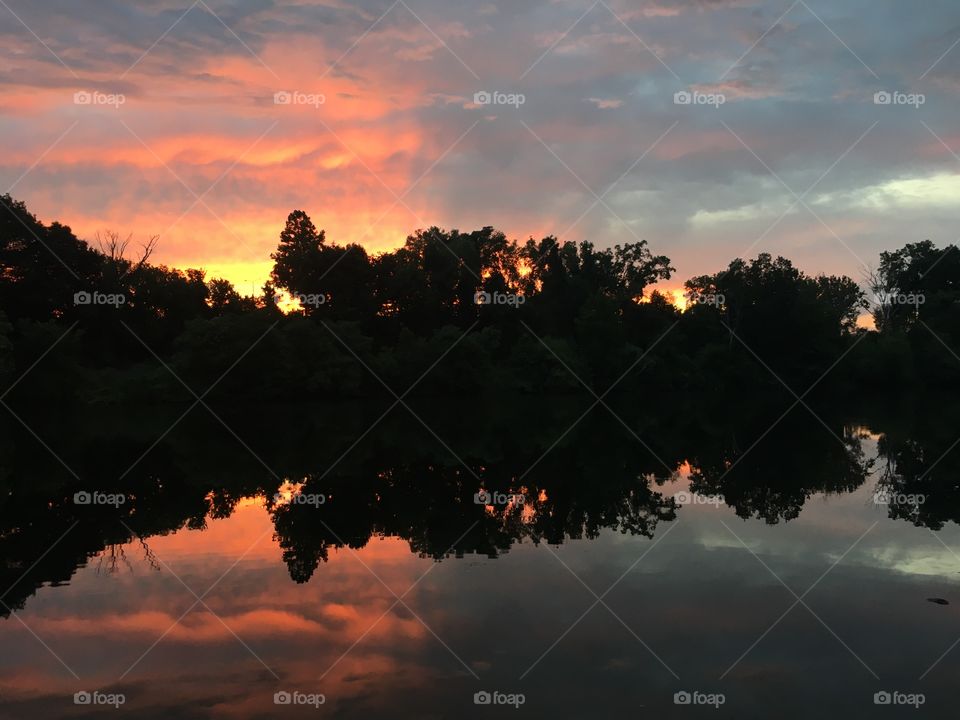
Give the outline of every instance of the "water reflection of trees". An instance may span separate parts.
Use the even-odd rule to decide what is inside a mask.
[[[394,412],[357,444],[381,408],[327,408],[307,413],[282,407],[222,415],[252,452],[209,416],[191,415],[145,454],[181,412],[132,423],[123,418],[61,418],[61,423],[32,419],[69,470],[26,434],[4,434],[0,450],[0,586],[11,589],[2,599],[0,614],[22,606],[41,585],[64,583],[93,557],[100,572],[121,571],[133,556],[159,567],[150,550],[149,538],[184,528],[204,529],[210,520],[230,516],[243,497],[263,496],[291,579],[306,583],[327,559],[331,548],[361,548],[376,536],[405,538],[412,552],[437,559],[476,553],[495,558],[519,542],[552,543],[593,538],[605,529],[653,538],[660,523],[684,513],[662,486],[688,461],[692,491],[723,497],[739,516],[774,522],[796,518],[811,494],[849,492],[863,485],[871,469],[860,436],[830,408],[816,408],[822,422],[800,408],[769,429],[782,407],[704,413],[680,406],[667,413],[616,408],[629,429],[602,408],[581,417],[590,403],[580,398],[533,406],[417,408],[417,413],[443,436],[442,443],[404,411]],[[901,423],[880,439],[881,484],[902,495],[927,495],[921,508],[891,503],[890,516],[939,529],[947,520],[960,521],[957,485],[959,451],[946,456],[955,422]],[[74,505],[73,492],[94,489],[128,494],[128,501],[118,508]],[[279,479],[297,482],[300,493],[322,493],[328,500],[321,506],[273,501]],[[478,505],[473,495],[480,490],[525,496],[524,505]]]
[[[960,523],[960,407],[941,406],[932,411],[904,414],[898,413],[891,417],[887,431],[879,438],[878,447],[881,469],[876,491],[883,495],[888,507],[889,517],[908,521],[918,526],[939,530],[948,522]]]
[[[851,492],[863,485],[875,461],[866,457],[859,432],[826,413],[819,413],[820,420],[814,418],[802,408],[791,413],[769,429],[772,420],[765,416],[744,418],[741,423],[728,424],[717,434],[703,436],[691,463],[691,490],[704,495],[721,495],[741,518],[762,518],[770,524],[797,518],[805,503],[812,495]]]
[[[433,558],[470,553],[496,557],[521,541],[560,543],[567,539],[594,538],[605,528],[652,537],[660,520],[674,520],[676,508],[672,499],[660,493],[648,479],[668,472],[652,454],[623,431],[614,432],[615,421],[594,415],[553,447],[554,442],[578,417],[565,412],[552,423],[542,423],[523,438],[509,427],[469,426],[465,435],[450,443],[463,463],[427,435],[416,450],[402,438],[392,454],[386,448],[362,453],[339,472],[307,474],[300,493],[323,493],[329,500],[323,505],[287,504],[271,509],[282,549],[294,580],[306,581],[332,547],[360,548],[373,536],[388,535],[406,538],[413,553]],[[474,495],[482,488],[492,493],[523,496],[523,504],[477,505]],[[398,460],[385,467],[391,456]],[[673,466],[680,461],[672,455]]]

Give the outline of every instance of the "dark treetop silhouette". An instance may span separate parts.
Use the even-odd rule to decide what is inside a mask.
[[[271,277],[259,297],[243,297],[224,279],[207,280],[202,269],[177,270],[149,263],[156,238],[134,259],[125,258],[128,242],[109,234],[95,250],[60,223],[42,224],[22,204],[5,195],[0,202],[0,377],[7,386],[47,353],[10,394],[35,400],[164,401],[192,398],[180,380],[198,393],[210,388],[210,398],[273,399],[352,397],[382,393],[381,381],[399,392],[415,383],[414,393],[550,393],[616,386],[618,394],[729,388],[785,382],[801,391],[829,372],[824,384],[854,388],[887,387],[892,383],[955,384],[959,373],[952,353],[960,347],[960,254],[953,245],[941,250],[928,241],[886,253],[868,279],[873,303],[850,277],[808,276],[784,258],[762,254],[752,261],[736,259],[724,271],[686,281],[690,308],[683,313],[650,286],[673,275],[668,257],[652,254],[644,241],[600,250],[589,242],[561,242],[552,237],[517,244],[490,227],[469,233],[431,228],[415,232],[398,250],[371,257],[360,245],[336,246],[301,210],[291,213],[280,236]],[[872,306],[877,332],[857,328],[857,316]],[[280,312],[280,291],[297,301],[295,312]]]
[[[378,535],[404,538],[413,552],[432,558],[473,553],[496,557],[523,540],[558,544],[572,538],[596,538],[603,528],[650,537],[685,511],[670,494],[657,489],[686,463],[693,492],[719,496],[743,518],[759,518],[770,524],[795,519],[814,493],[850,493],[867,482],[875,463],[864,454],[862,421],[881,431],[875,490],[889,493],[888,517],[935,529],[960,520],[957,453],[950,453],[958,418],[956,409],[933,416],[926,401],[902,407],[849,409],[827,404],[817,408],[821,421],[799,408],[774,426],[790,396],[784,391],[773,401],[715,409],[702,405],[665,407],[655,415],[635,407],[618,408],[618,415],[644,435],[645,448],[611,414],[598,409],[573,425],[591,403],[584,398],[482,403],[465,408],[428,402],[416,410],[432,426],[444,428],[446,447],[398,408],[365,443],[353,444],[383,408],[337,403],[320,412],[305,412],[301,406],[264,406],[224,412],[224,418],[264,464],[238,449],[237,439],[208,414],[191,415],[167,433],[180,408],[171,408],[132,423],[126,409],[81,410],[26,419],[54,443],[64,467],[13,418],[0,419],[0,576],[7,593],[0,614],[22,605],[42,584],[66,582],[88,559],[113,548],[98,564],[123,563],[122,547],[136,537],[149,558],[149,537],[185,528],[203,529],[210,520],[231,516],[241,497],[264,496],[283,560],[293,581],[308,582],[335,548],[361,548]],[[325,505],[277,503],[274,498],[282,480],[302,484],[299,493],[324,493]],[[120,506],[76,504],[73,494],[92,487],[126,496]],[[477,504],[473,495],[480,489],[526,497],[522,506]],[[72,525],[69,543],[54,543]]]

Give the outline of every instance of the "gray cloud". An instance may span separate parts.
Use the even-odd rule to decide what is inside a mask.
[[[21,153],[0,163],[0,181],[14,182],[76,117],[83,125],[16,188],[45,219],[55,211],[69,224],[71,208],[110,220],[125,207],[132,225],[167,208],[173,220],[191,200],[167,170],[149,159],[114,158],[119,143],[133,142],[107,113],[81,113],[67,101],[75,87],[130,95],[119,115],[152,146],[167,147],[183,137],[184,152],[164,154],[171,169],[199,190],[229,170],[210,202],[241,228],[243,213],[282,217],[281,208],[322,207],[320,222],[344,226],[347,212],[379,216],[400,192],[426,173],[405,201],[427,222],[464,228],[493,223],[517,238],[550,231],[604,245],[643,237],[674,258],[682,277],[716,269],[758,239],[795,200],[774,174],[798,194],[820,179],[807,201],[820,220],[800,205],[750,251],[773,250],[800,258],[810,269],[857,274],[860,259],[874,262],[879,250],[927,237],[941,243],[955,242],[956,217],[946,192],[960,170],[960,144],[954,118],[960,82],[960,7],[949,0],[928,0],[921,11],[895,0],[799,3],[784,16],[789,4],[764,0],[655,0],[587,5],[566,0],[519,0],[481,3],[441,0],[342,2],[210,1],[187,12],[189,1],[8,2],[13,11],[78,75],[76,79],[11,13],[0,10],[5,67],[0,76],[0,130]],[[315,113],[287,112],[273,104],[273,92],[298,89],[327,94],[327,103]],[[275,159],[239,157],[273,121],[278,122]],[[471,103],[476,91],[522,93],[524,105],[474,107]],[[874,94],[881,90],[925,95],[921,106],[874,104]],[[677,92],[725,95],[722,106],[674,104]],[[100,161],[81,154],[81,142],[105,149]],[[675,122],[676,126],[642,161],[632,165]],[[206,241],[212,254],[225,253],[223,239]],[[250,239],[255,250],[266,250],[272,238]],[[602,204],[583,214],[624,173]],[[403,239],[378,237],[381,246]],[[410,231],[420,224],[407,213]]]

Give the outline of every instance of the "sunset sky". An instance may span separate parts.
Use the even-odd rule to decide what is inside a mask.
[[[135,243],[160,235],[156,261],[179,267],[203,267],[249,293],[266,279],[277,237],[290,210],[305,209],[333,243],[359,242],[374,251],[396,247],[416,228],[432,225],[469,230],[492,224],[518,240],[549,235],[606,246],[642,238],[675,261],[677,280],[723,268],[731,258],[765,251],[787,255],[808,272],[843,272],[860,280],[862,264],[876,264],[878,251],[929,238],[941,246],[957,242],[957,199],[960,195],[960,5],[954,0],[796,0],[499,0],[320,0],[0,0],[0,190],[23,200],[42,221],[62,220],[85,240],[104,230],[133,233]],[[523,95],[523,103],[476,105],[475,94]],[[696,93],[702,103],[677,104],[677,92]]]

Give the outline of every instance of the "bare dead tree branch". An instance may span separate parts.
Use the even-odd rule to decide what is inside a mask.
[[[154,235],[149,238],[147,242],[142,245],[142,251],[135,265],[137,270],[145,265],[154,252],[159,241],[159,235]]]

